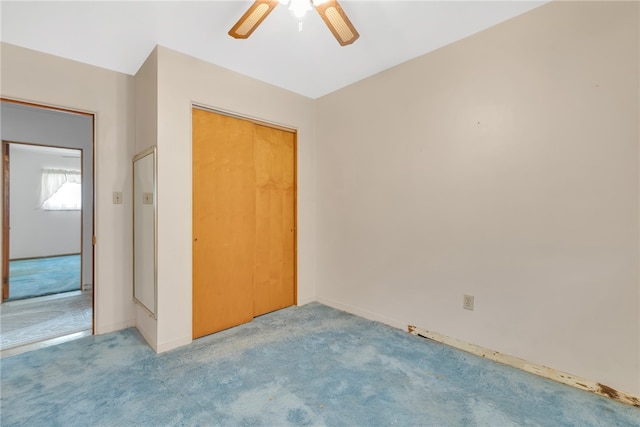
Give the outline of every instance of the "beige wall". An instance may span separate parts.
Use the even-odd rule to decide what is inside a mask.
[[[134,325],[134,313],[132,301],[132,259],[131,238],[132,232],[131,197],[131,161],[134,145],[134,98],[133,77],[7,44],[1,43],[1,82],[0,89],[2,97],[96,113],[95,182],[95,231],[98,243],[95,248],[95,323],[96,333],[101,334]],[[122,191],[124,203],[120,205],[112,205],[112,191]]]
[[[313,161],[314,139],[314,104],[313,100],[162,47],[158,47],[158,221],[158,334],[157,351],[164,351],[191,342],[192,314],[191,293],[192,289],[191,232],[192,207],[191,194],[191,109],[194,104],[234,113],[293,128],[298,130],[298,305],[314,300],[314,181]]]
[[[476,35],[372,77],[317,100],[316,168],[317,180],[317,300],[400,327],[410,324],[601,382],[640,395],[639,190],[639,3],[554,2]],[[475,312],[461,309],[464,293],[475,295]]]

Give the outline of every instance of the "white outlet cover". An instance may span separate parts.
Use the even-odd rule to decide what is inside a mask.
[[[465,294],[463,298],[463,308],[467,310],[474,310],[474,296]]]

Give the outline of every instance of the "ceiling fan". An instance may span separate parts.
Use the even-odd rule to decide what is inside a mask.
[[[274,8],[280,3],[284,5],[289,4],[289,8],[297,19],[299,19],[299,29],[302,30],[302,18],[306,12],[314,7],[341,46],[343,46],[353,43],[359,36],[357,31],[339,4],[337,0],[256,0],[232,28],[229,32],[229,35],[238,39],[244,39],[248,38]]]

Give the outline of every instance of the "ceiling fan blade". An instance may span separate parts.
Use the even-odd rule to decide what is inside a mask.
[[[341,46],[344,46],[353,43],[359,36],[359,34],[339,4],[336,0],[327,0],[321,3],[319,2],[313,2],[314,6]]]
[[[278,3],[278,0],[256,0],[231,29],[228,34],[233,37],[239,39],[247,39],[252,33],[262,22],[275,7]]]

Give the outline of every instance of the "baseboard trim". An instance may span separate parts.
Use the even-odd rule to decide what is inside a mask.
[[[302,297],[300,298],[299,298],[296,305],[299,306],[303,306],[310,303],[314,302],[317,300],[313,297]]]
[[[156,353],[158,354],[166,352],[192,343],[192,337],[183,337],[178,339],[157,345]]]
[[[94,321],[95,335],[103,335],[109,333],[118,331],[132,327],[135,327],[135,319],[131,319],[127,321],[123,322],[114,323],[107,325],[103,325],[99,324],[95,315],[95,310],[94,312]]]
[[[339,310],[347,312],[372,321],[377,321],[396,328],[404,330],[406,329],[406,323],[362,309],[357,307],[341,303],[325,297],[317,297],[317,302]]]
[[[535,375],[556,381],[576,388],[594,393],[623,403],[632,405],[636,407],[640,407],[640,397],[613,388],[595,381],[586,379],[551,368],[542,365],[538,365],[517,357],[504,354],[437,333],[409,325],[408,328],[409,333],[444,344],[469,353],[525,371]]]

